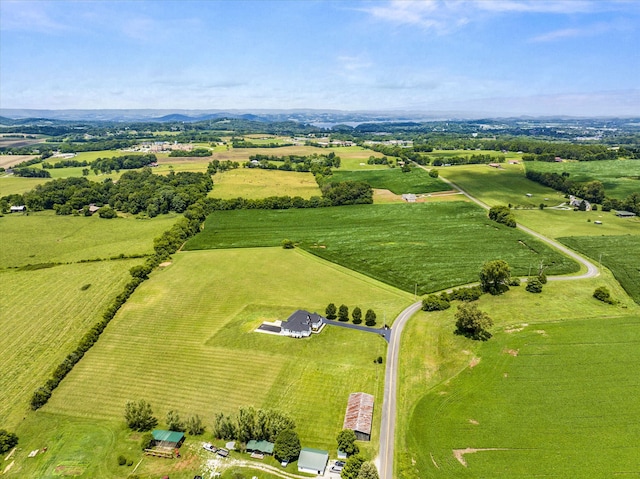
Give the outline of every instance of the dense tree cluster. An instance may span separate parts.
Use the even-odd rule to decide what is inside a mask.
[[[96,173],[101,172],[107,174],[111,173],[113,170],[117,172],[122,169],[136,169],[144,167],[156,162],[157,162],[157,158],[155,154],[145,154],[141,155],[133,154],[109,158],[98,158],[90,163],[91,169]],[[85,165],[76,165],[79,166],[87,166]]]
[[[253,143],[244,139],[232,138],[232,145],[234,149],[237,148],[277,148],[289,146],[293,146],[293,143],[280,143],[276,142],[266,143]]]
[[[57,169],[71,167],[82,167],[89,166],[90,162],[86,160],[64,159],[55,162],[57,163],[42,162],[42,169]],[[43,160],[45,157],[45,153],[41,156]],[[47,158],[51,156],[49,153],[49,156],[46,156]]]
[[[25,204],[30,210],[37,211],[45,209],[54,209],[61,214],[70,214],[90,204],[109,205],[116,210],[134,214],[143,212],[153,217],[171,211],[182,213],[191,205],[207,195],[213,185],[210,176],[202,173],[182,172],[176,174],[172,172],[167,176],[153,174],[149,168],[141,171],[133,171],[123,174],[116,184],[110,178],[101,183],[90,181],[82,176],[55,180],[37,186],[31,191],[24,194],[3,198],[12,204]]]
[[[292,429],[286,429],[279,432],[276,437],[274,445],[274,456],[281,461],[291,461],[295,459],[299,456],[301,449],[301,443],[298,434]]]
[[[343,452],[349,456],[359,453],[359,448],[357,444],[355,444],[356,439],[357,439],[354,431],[350,429],[343,429],[338,435],[336,439],[337,441],[337,449]]]
[[[478,154],[470,154],[472,155],[460,156],[460,155],[434,159],[432,163],[433,166],[441,166],[445,164],[455,165],[474,164],[504,163],[505,159],[504,155]]]
[[[510,268],[507,262],[503,260],[492,260],[484,263],[480,273],[480,285],[483,291],[494,295],[498,295],[508,290],[509,289],[510,275]]]
[[[138,400],[140,401],[128,401],[125,406],[125,420],[129,428],[136,431],[148,431],[154,428],[158,424],[158,420],[153,416],[153,412],[150,404],[143,399]]]
[[[355,181],[345,181],[343,182],[329,182],[322,185],[321,189],[324,199],[329,201],[331,206],[362,204],[369,204],[373,203],[373,189],[368,183]]]
[[[136,140],[128,139],[98,139],[94,140],[67,142],[63,142],[53,147],[61,153],[73,153],[91,151],[114,150],[131,147],[136,144]]]
[[[18,444],[18,436],[14,433],[8,431],[4,429],[0,429],[0,455],[10,450]]]
[[[489,209],[488,217],[492,220],[510,227],[515,228],[516,224],[515,217],[511,211],[508,206],[494,206]]]
[[[444,291],[438,295],[434,294],[431,294],[424,298],[422,302],[422,310],[427,311],[436,311],[448,309],[450,306],[450,302],[455,300],[467,302],[478,300],[484,292],[480,286],[472,286],[470,287],[463,287],[455,289],[450,292]]]
[[[237,169],[240,163],[229,160],[225,160],[221,161],[217,159],[215,159],[208,163],[207,172],[208,174],[213,175],[218,172],[222,172],[227,171],[231,169]]]
[[[13,172],[15,176],[22,177],[47,178],[50,178],[51,176],[49,172],[45,170],[37,168],[21,167],[13,168]]]
[[[191,150],[173,150],[169,153],[168,157],[205,157],[212,156],[211,150],[204,148],[195,148]]]
[[[256,409],[251,406],[246,407],[240,407],[237,414],[231,415],[226,415],[222,413],[216,414],[212,432],[213,436],[220,439],[231,440],[236,440],[247,443],[250,440],[266,440],[271,442],[275,442],[278,436],[282,431],[289,430],[295,430],[296,426],[295,422],[292,418],[278,410],[266,409]]]
[[[458,310],[455,314],[456,324],[455,334],[461,335],[476,340],[480,340],[487,341],[492,335],[488,330],[493,324],[492,319],[484,312],[478,309],[477,305],[473,303],[463,303],[458,306]]]
[[[609,304],[615,304],[615,300],[611,297],[610,291],[606,287],[602,286],[600,287],[599,287],[594,290],[593,297],[598,300]]]
[[[242,165],[246,168],[276,169],[284,171],[310,172],[316,175],[331,176],[331,168],[339,168],[341,164],[341,159],[333,151],[328,154],[296,155],[290,155],[280,156],[259,154],[250,156],[248,161]]]

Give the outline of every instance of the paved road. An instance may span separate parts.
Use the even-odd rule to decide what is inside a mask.
[[[380,437],[380,446],[377,464],[381,479],[393,479],[393,471],[395,432],[396,398],[400,340],[403,328],[412,315],[416,313],[421,307],[421,302],[416,302],[404,310],[396,319],[391,330],[388,348]],[[587,272],[581,275],[548,277],[549,280],[575,280],[595,277],[599,274],[599,270],[594,264],[557,242],[521,225],[517,225],[518,228],[548,244],[574,259],[586,267]],[[442,180],[480,206],[488,210],[489,206],[471,195],[449,180],[440,176]],[[426,170],[424,166],[415,164]]]
[[[378,460],[378,468],[381,479],[393,479],[393,473],[396,401],[398,367],[399,357],[400,339],[405,324],[411,316],[421,308],[422,303],[419,301],[409,306],[398,316],[393,324],[391,336],[388,347],[386,367],[386,372],[380,435],[380,449]]]
[[[364,326],[352,324],[335,320],[324,320],[323,318],[323,323],[327,325],[341,327],[351,329],[378,334],[381,335],[388,343],[390,340],[392,330],[388,328],[375,328]]]

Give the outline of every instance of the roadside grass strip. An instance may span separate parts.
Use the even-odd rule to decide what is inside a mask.
[[[525,233],[490,221],[482,208],[464,202],[364,205],[299,210],[273,211],[240,210],[215,212],[207,218],[204,230],[186,243],[185,250],[270,246],[279,246],[284,238],[289,239],[313,254],[409,292],[422,294],[476,281],[482,265],[487,260],[504,259],[511,265],[513,275],[526,275],[542,262],[550,267],[546,270],[549,275],[564,274],[579,271],[577,264]]]
[[[385,355],[386,342],[379,336],[338,328],[328,328],[306,340],[254,333],[261,322],[283,319],[297,309],[303,308],[322,313],[329,302],[375,309],[379,319],[395,317],[411,299],[410,295],[334,265],[325,263],[301,251],[260,248],[176,253],[172,265],[155,272],[136,291],[110,324],[96,344],[67,376],[42,410],[64,415],[121,421],[126,401],[143,398],[150,402],[157,416],[162,419],[168,410],[177,409],[183,417],[198,413],[209,426],[216,412],[233,413],[242,405],[281,409],[293,415],[298,425],[298,432],[306,445],[335,449],[335,436],[341,429],[345,405],[350,392],[362,390],[374,394],[381,402],[384,383],[384,366],[373,363],[376,357]]]

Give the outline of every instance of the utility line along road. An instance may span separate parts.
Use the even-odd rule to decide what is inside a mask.
[[[378,467],[381,479],[393,479],[393,469],[395,437],[396,402],[400,339],[406,322],[421,308],[421,302],[416,302],[408,307],[398,316],[393,324],[389,341],[385,374],[385,383],[380,433],[380,446],[378,460]],[[521,225],[517,225],[518,228],[557,249],[585,266],[587,271],[581,275],[548,277],[549,280],[576,280],[596,277],[599,273],[598,268],[591,262],[557,242]],[[491,209],[488,205],[474,197],[446,178],[439,177],[445,182],[474,202],[486,210]],[[415,164],[420,167],[428,171],[424,166]]]

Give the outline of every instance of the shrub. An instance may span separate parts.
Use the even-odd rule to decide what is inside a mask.
[[[458,310],[455,314],[456,324],[455,334],[462,335],[471,339],[487,341],[492,335],[488,332],[488,328],[493,325],[492,319],[484,312],[478,309],[476,304],[464,303],[458,306]]]
[[[197,415],[191,417],[187,420],[186,427],[186,431],[191,435],[200,435],[204,433],[205,428],[200,417]]]
[[[123,455],[119,455],[118,458],[118,463],[120,466],[124,466],[127,462],[127,460]]]
[[[285,249],[294,249],[295,247],[295,245],[293,241],[289,239],[284,239],[282,242],[282,248]]]
[[[112,208],[108,206],[102,206],[98,211],[98,213],[100,218],[109,219],[115,218],[118,216],[116,211]]]
[[[505,224],[507,226],[515,228],[516,224],[515,218],[508,207],[504,206],[495,206],[490,208],[488,215],[490,219],[499,223]]]
[[[360,324],[362,321],[362,312],[360,308],[356,306],[353,310],[352,313],[352,317],[354,325],[355,324]]]
[[[436,169],[431,169],[429,172],[429,176],[433,178],[438,178],[439,174],[438,170]]]
[[[368,309],[365,316],[365,324],[370,327],[375,326],[376,322],[376,314],[372,309]]]
[[[154,444],[154,440],[153,436],[151,432],[147,432],[142,435],[140,442],[141,449],[143,450],[151,448]]]
[[[131,466],[133,465],[133,460],[129,459],[131,460],[127,460],[127,464],[126,465],[130,467]]]
[[[0,429],[0,454],[8,451],[17,445],[18,441],[18,436],[14,433],[8,431],[4,429]]]
[[[87,284],[83,285],[80,289],[83,291],[85,291],[91,287],[91,284]]]
[[[150,430],[156,426],[158,422],[154,416],[150,404],[142,399],[137,402],[130,401],[125,404],[125,420],[129,428],[138,431],[146,431]]]
[[[543,285],[541,281],[537,278],[533,278],[529,279],[526,287],[526,291],[533,293],[541,293],[543,288]]]
[[[600,287],[599,287],[594,290],[593,297],[600,301],[610,304],[614,304],[615,301],[611,297],[610,292],[606,287],[602,286]]]
[[[439,297],[433,294],[432,294],[423,299],[422,304],[422,310],[427,311],[436,311],[445,310],[450,307],[450,303],[446,300]]]
[[[326,307],[325,312],[326,318],[331,320],[336,318],[337,309],[334,303],[331,303]]]
[[[339,307],[338,312],[338,320],[343,322],[347,322],[349,319],[349,311],[347,306],[343,304]]]
[[[512,277],[509,282],[509,286],[513,286],[515,287],[520,286],[521,282],[519,278],[515,277]]]

